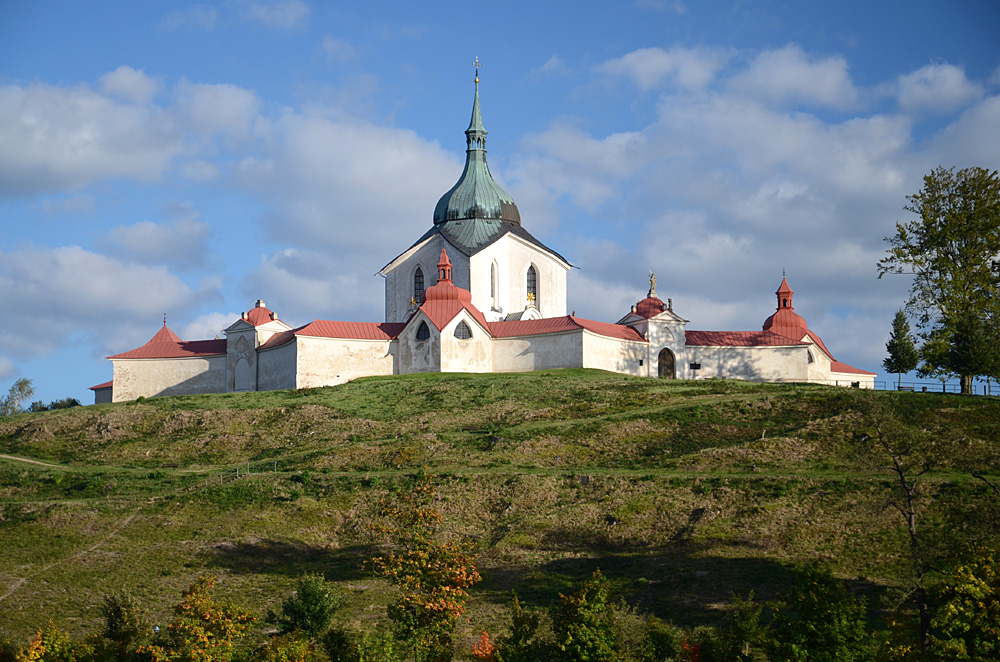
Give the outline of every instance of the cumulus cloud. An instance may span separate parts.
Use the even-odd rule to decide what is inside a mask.
[[[149,104],[160,90],[159,82],[149,77],[142,70],[138,70],[123,64],[113,71],[100,77],[101,90],[106,94],[118,97],[139,105]]]
[[[597,67],[598,71],[604,74],[629,78],[642,90],[646,91],[659,86],[666,78],[684,88],[701,88],[710,83],[719,69],[725,64],[729,56],[724,50],[712,48],[693,48],[675,47],[669,50],[656,47],[635,50],[621,57],[607,61]]]
[[[158,264],[170,266],[177,269],[188,269],[201,266],[205,263],[207,248],[206,242],[211,233],[210,226],[195,215],[160,224],[147,221],[140,222],[130,226],[121,226],[109,231],[105,244],[111,253],[121,258],[148,264]]]
[[[18,370],[11,360],[4,356],[0,356],[0,379],[8,379],[18,375]]]
[[[13,356],[36,356],[45,354],[66,343],[70,337],[86,338],[110,354],[144,341],[155,331],[155,320],[165,312],[171,313],[194,307],[201,301],[219,295],[212,286],[193,290],[164,267],[142,265],[118,260],[74,246],[50,249],[32,248],[0,254],[0,290],[6,293],[7,314],[0,320],[0,345]]]
[[[160,177],[184,147],[169,118],[157,108],[116,101],[100,94],[85,86],[65,88],[36,84],[25,87],[13,85],[0,88],[0,196],[28,196],[43,192],[73,190],[103,178],[126,177],[149,181]],[[115,76],[113,85],[122,85],[122,76]]]
[[[371,275],[372,271],[357,263],[336,259],[318,251],[285,249],[268,256],[263,256],[255,269],[248,274],[243,286],[244,293],[250,298],[263,298],[280,319],[293,326],[299,326],[315,319],[332,319],[366,321],[381,321],[384,317],[384,280]]]
[[[287,114],[273,123],[274,150],[243,160],[236,169],[235,180],[247,191],[264,197],[270,206],[270,216],[260,220],[275,241],[365,256],[375,262],[396,250],[401,253],[409,245],[402,245],[430,227],[435,201],[460,177],[462,165],[455,157],[409,130],[384,127],[358,120],[336,120],[319,116]],[[386,239],[398,237],[399,245]]]
[[[996,131],[1000,123],[1000,96],[990,96],[966,109],[954,122],[948,125],[930,141],[928,152],[933,155],[934,165],[942,164],[963,167],[975,165],[992,169],[1000,168],[998,157],[1000,153],[1000,132]]]
[[[565,123],[558,123],[546,132],[527,136],[524,141],[524,147],[533,154],[532,158],[521,160],[512,167],[511,174],[515,181],[541,183],[555,196],[569,195],[575,203],[591,213],[601,205],[621,195],[620,182],[640,168],[649,156],[646,146],[646,138],[639,132],[614,133],[599,140]]]
[[[176,110],[186,128],[204,136],[215,134],[227,134],[233,136],[249,136],[258,112],[259,102],[254,92],[231,84],[200,84],[182,80],[175,89],[176,101]]]
[[[287,30],[303,27],[307,24],[311,13],[310,7],[300,0],[245,0],[239,4],[245,19],[270,27]]]
[[[181,29],[212,30],[216,27],[218,17],[215,8],[206,4],[196,4],[182,10],[169,13],[163,18],[160,24],[161,29],[169,31]]]
[[[183,340],[195,340],[212,339],[216,337],[225,338],[223,331],[240,318],[241,313],[232,313],[212,312],[200,316],[174,330]]]
[[[914,72],[899,77],[897,84],[897,96],[900,107],[905,111],[913,113],[926,112],[943,114],[954,111],[981,97],[983,93],[982,86],[966,79],[964,69],[948,64],[935,64],[926,66]]]
[[[754,58],[748,69],[730,79],[730,88],[742,94],[777,104],[795,103],[839,109],[855,108],[859,102],[859,93],[849,76],[847,60],[840,55],[819,59],[812,59],[796,45],[790,45],[780,49],[761,52]]]

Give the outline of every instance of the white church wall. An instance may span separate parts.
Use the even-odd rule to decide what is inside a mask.
[[[648,352],[648,343],[617,339],[584,332],[582,336],[583,344],[583,367],[599,369],[637,376],[648,374],[646,365]]]
[[[452,247],[439,235],[435,235],[422,245],[400,259],[397,265],[386,273],[385,318],[386,322],[405,322],[411,311],[410,302],[413,295],[414,276],[419,265],[423,273],[425,289],[437,284],[437,266],[443,246],[452,264],[452,278],[455,285],[468,290],[470,282],[469,258],[456,248]]]
[[[279,347],[258,351],[258,389],[262,391],[288,389],[296,388],[297,345],[294,341]]]
[[[440,333],[422,312],[418,312],[413,320],[399,335],[397,341],[398,363],[398,374],[404,374],[419,372],[440,372],[441,365]],[[420,341],[416,337],[421,322],[426,323],[429,333],[428,339]]]
[[[644,368],[640,373],[645,376],[657,377],[659,373],[659,355],[664,348],[669,349],[674,356],[674,376],[678,379],[686,379],[690,377],[688,368],[689,364],[685,343],[684,324],[680,322],[659,320],[654,317],[647,320],[645,324],[637,324],[633,326],[649,340],[647,346],[648,353]]]
[[[575,330],[570,332],[511,338],[496,338],[493,342],[493,372],[516,372],[562,368],[578,368],[584,366],[583,330]]]
[[[700,364],[700,369],[688,371],[687,378],[699,379],[706,378],[726,378],[773,382],[790,381],[808,382],[808,369],[807,346],[781,347],[749,347],[688,346],[686,350],[687,362]]]
[[[492,321],[503,319],[507,314],[524,310],[527,303],[527,272],[529,266],[535,266],[538,295],[535,303],[542,317],[556,317],[566,315],[567,279],[567,269],[564,264],[536,246],[512,234],[508,234],[471,257],[471,289],[473,304]],[[498,307],[490,295],[490,266],[496,264],[498,271]],[[502,308],[502,314],[491,310],[495,307]]]
[[[226,375],[222,392],[240,392],[257,390],[256,376],[257,372],[256,330],[252,325],[246,324],[237,329],[230,327],[227,336],[227,359],[225,369]]]
[[[397,374],[395,343],[388,340],[369,340],[321,338],[302,336],[297,336],[294,344],[297,345],[296,365],[297,369],[296,388],[306,388],[340,384],[364,376]]]
[[[189,357],[158,359],[113,359],[113,402],[134,400],[139,397],[144,397],[226,392],[226,358],[224,354],[205,357]]]
[[[464,310],[442,330],[440,336],[440,370],[444,372],[490,372],[493,367],[493,353],[492,340],[488,333]],[[455,336],[455,330],[462,321],[466,324],[471,332],[471,338],[465,339],[460,339]]]

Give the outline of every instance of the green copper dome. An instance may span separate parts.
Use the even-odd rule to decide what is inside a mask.
[[[475,221],[461,225],[472,226],[484,225],[489,227],[469,227],[464,230],[473,234],[492,235],[497,229],[501,220],[520,225],[519,211],[513,199],[494,181],[487,164],[485,147],[487,132],[483,126],[479,101],[477,75],[475,96],[470,126],[465,132],[467,140],[467,157],[464,171],[455,186],[441,197],[435,208],[433,221],[435,226],[454,221]]]

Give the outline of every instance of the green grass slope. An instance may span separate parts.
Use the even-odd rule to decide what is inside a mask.
[[[337,387],[296,391],[161,398],[0,418],[0,467],[0,624],[22,641],[50,619],[79,637],[97,628],[101,595],[126,587],[141,597],[164,624],[182,589],[208,571],[220,575],[219,594],[263,612],[286,597],[300,572],[321,571],[340,586],[347,604],[338,617],[352,627],[368,627],[383,615],[390,589],[365,566],[378,547],[367,527],[379,502],[422,466],[437,474],[446,534],[474,539],[484,580],[475,588],[463,637],[500,624],[512,589],[529,605],[547,605],[599,566],[631,604],[683,625],[716,624],[734,593],[769,599],[791,583],[793,568],[818,560],[874,598],[905,576],[907,547],[902,518],[889,505],[893,481],[885,458],[870,454],[871,421],[858,412],[860,397],[877,398],[895,412],[929,471],[921,477],[920,524],[929,546],[944,548],[995,535],[1000,496],[988,483],[1000,484],[1000,401],[938,394],[870,393],[816,386],[751,384],[729,381],[674,382],[632,378],[595,371],[573,370],[503,375],[421,375],[364,379]],[[253,475],[223,484],[219,476],[239,466]]]

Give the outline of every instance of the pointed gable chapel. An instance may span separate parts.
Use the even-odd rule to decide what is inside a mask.
[[[736,378],[757,381],[796,381],[873,387],[875,374],[840,363],[792,306],[793,292],[784,277],[777,291],[777,308],[758,331],[687,331],[688,321],[675,312],[672,300],[659,298],[652,272],[648,294],[614,324],[566,315],[568,261],[527,232],[514,199],[494,180],[486,161],[486,132],[480,107],[478,69],[472,115],[466,131],[466,164],[455,185],[441,196],[434,210],[430,229],[378,272],[385,280],[385,322],[315,321],[293,329],[260,301],[224,330],[226,339],[184,341],[164,324],[145,345],[111,357],[114,380],[92,387],[97,402],[132,400],[143,396],[273,390],[334,385],[362,376],[430,372],[502,372],[579,367],[661,378]]]

